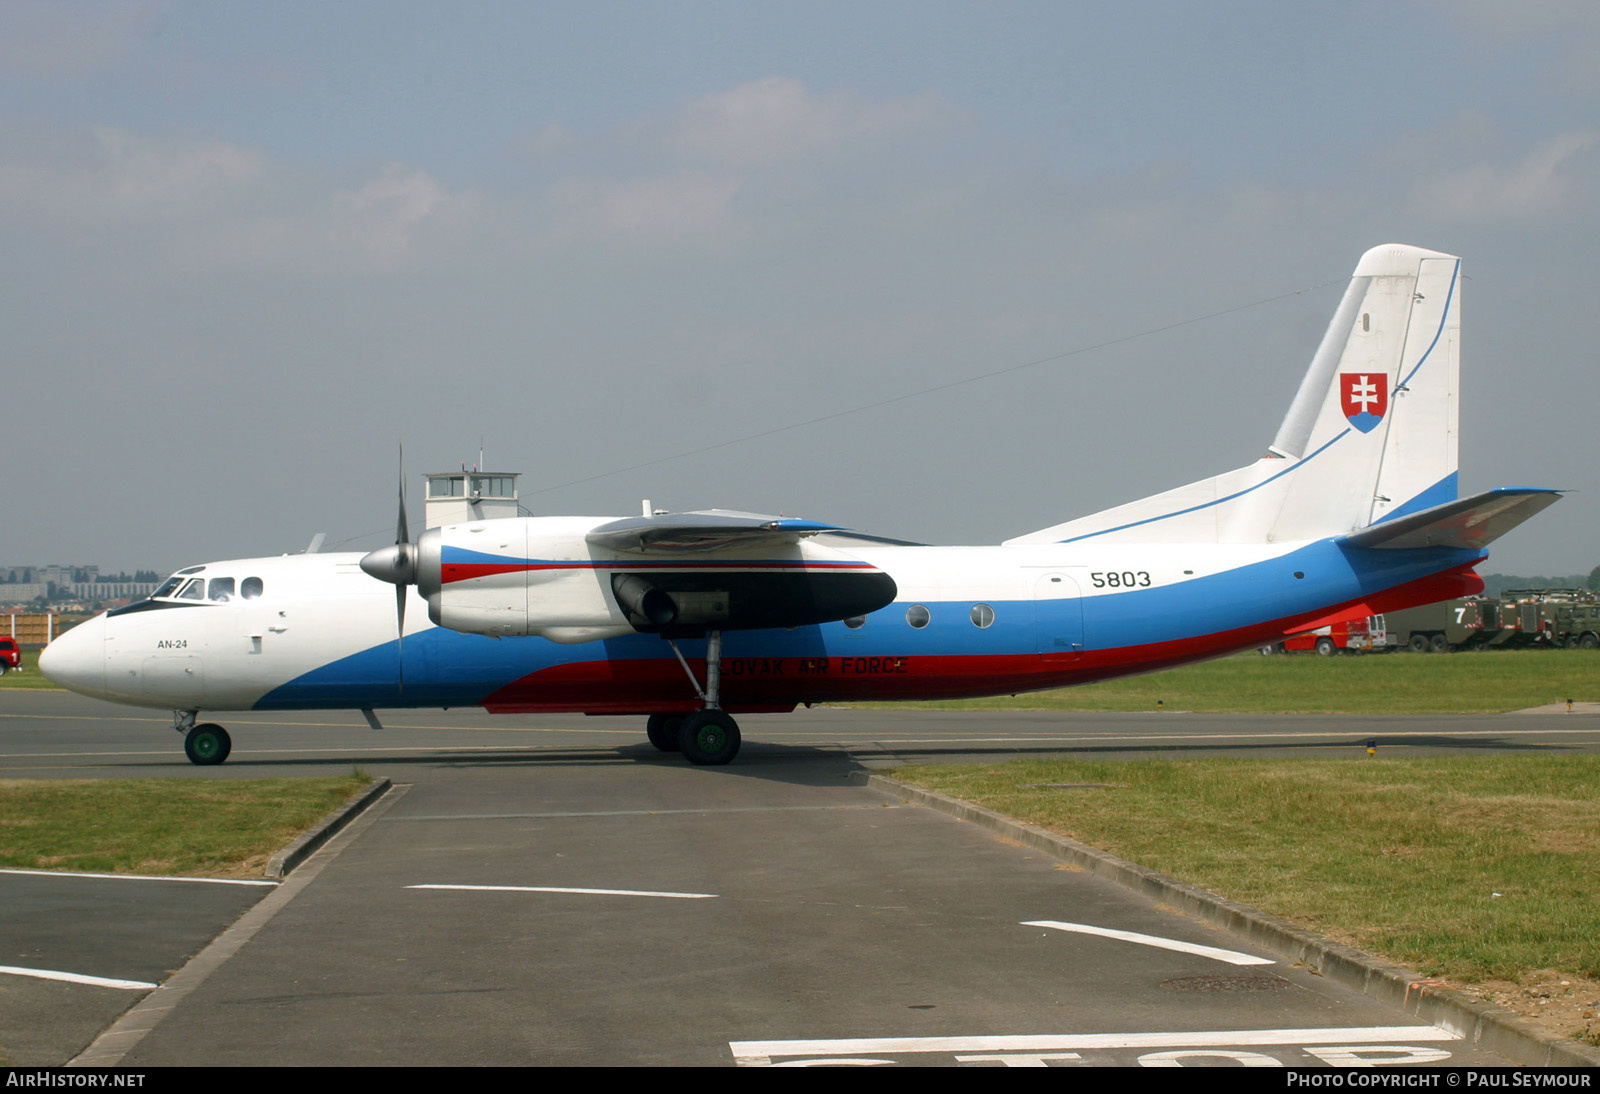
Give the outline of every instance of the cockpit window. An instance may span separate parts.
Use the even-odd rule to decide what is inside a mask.
[[[198,600],[204,600],[205,580],[196,578],[189,581],[177,595],[179,599]]]
[[[168,578],[160,587],[151,594],[152,599],[172,596],[181,583],[180,578],[176,576]]]
[[[235,582],[232,577],[214,578],[209,581],[207,599],[212,601],[225,602],[233,599],[235,588]]]
[[[254,599],[260,597],[263,592],[263,581],[258,577],[247,577],[241,582],[240,595],[245,599]]]

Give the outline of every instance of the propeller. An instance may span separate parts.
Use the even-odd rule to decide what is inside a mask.
[[[402,441],[399,457],[398,510],[396,538],[393,547],[381,548],[364,555],[360,563],[361,569],[372,577],[394,584],[396,588],[396,609],[399,664],[399,689],[403,692],[404,680],[403,645],[407,586],[417,584],[417,548],[410,540],[407,513]]]

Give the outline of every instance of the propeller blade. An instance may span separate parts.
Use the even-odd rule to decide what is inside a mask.
[[[407,589],[404,583],[396,586],[397,627],[398,631],[397,652],[399,665],[398,680],[398,690],[403,693],[404,685],[404,656],[403,652],[404,632],[405,604],[407,593]]]
[[[403,442],[401,443],[399,459],[400,463],[398,497],[398,516],[396,538],[396,543],[400,545],[409,545],[410,541],[406,505],[405,479],[403,465]]]
[[[396,540],[393,546],[372,550],[359,561],[360,568],[371,577],[394,584],[397,590],[396,596],[397,647],[399,659],[399,688],[403,692],[404,682],[403,646],[405,619],[406,587],[418,583],[419,549],[411,540],[405,503],[406,495],[402,442],[400,452]]]
[[[396,562],[405,570],[412,570],[409,530],[405,501],[406,496],[404,467],[403,438],[399,444],[398,499],[398,511],[396,541]],[[404,657],[403,650],[406,592],[406,582],[402,580],[396,584],[397,642],[398,672],[398,691],[404,693]],[[414,572],[407,575],[411,580],[415,580]]]

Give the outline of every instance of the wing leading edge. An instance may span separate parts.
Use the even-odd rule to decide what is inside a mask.
[[[621,519],[598,526],[585,535],[587,543],[617,551],[710,551],[729,546],[751,544],[761,541],[791,543],[825,532],[846,532],[839,526],[804,519],[717,510]]]

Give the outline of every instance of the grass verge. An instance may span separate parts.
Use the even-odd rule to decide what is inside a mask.
[[[1003,764],[903,767],[895,777],[1000,811],[1279,915],[1426,973],[1471,984],[1491,980],[1520,981],[1530,970],[1557,969],[1595,981],[1600,975],[1600,757],[1516,755],[1358,760],[1216,760],[1107,763],[1020,760]]]
[[[370,776],[356,772],[340,777],[245,780],[203,779],[0,780],[0,866],[29,869],[55,869],[94,872],[225,877],[259,877],[271,855],[372,781]]]
[[[11,670],[0,676],[0,689],[27,690],[62,690],[48,679],[38,668],[40,649],[24,648],[22,652],[22,671]]]
[[[1471,713],[1512,711],[1571,699],[1584,702],[1600,701],[1600,654],[1582,650],[1513,650],[1420,655],[1400,653],[1322,658],[1311,655],[1261,656],[1253,653],[1089,685],[997,698],[935,702],[850,705],[882,708],[1098,711],[1154,711],[1159,700],[1169,710],[1227,713]]]

